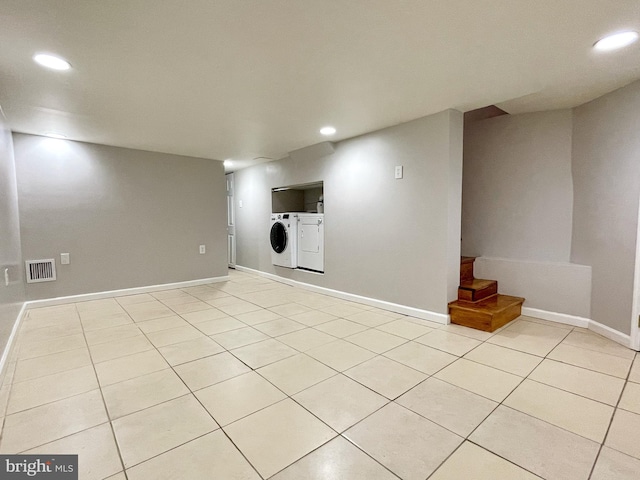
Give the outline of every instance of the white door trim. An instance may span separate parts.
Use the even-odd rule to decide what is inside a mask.
[[[631,348],[640,351],[640,327],[638,323],[640,314],[640,200],[639,198],[638,216],[635,263],[634,278],[631,323],[630,338],[631,336]]]

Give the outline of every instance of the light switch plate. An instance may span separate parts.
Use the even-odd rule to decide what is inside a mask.
[[[200,245],[199,248],[199,253],[201,254],[205,254],[206,252],[206,246],[204,245]]]
[[[402,179],[403,177],[403,166],[399,165],[400,166],[395,166],[395,179]]]
[[[62,265],[66,265],[70,264],[70,254],[68,253],[61,253],[60,255],[61,259],[61,261],[60,259]]]

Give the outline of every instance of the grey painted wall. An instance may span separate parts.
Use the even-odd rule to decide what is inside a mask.
[[[462,113],[452,110],[337,143],[335,153],[318,158],[302,153],[291,158],[256,166],[236,172],[236,208],[243,201],[243,208],[237,208],[238,265],[276,274],[299,281],[443,314],[447,314],[447,301],[455,297],[459,276],[459,238],[462,153]],[[272,266],[268,237],[272,187],[324,181],[325,223],[325,275],[320,275]],[[394,165],[404,165],[404,179],[394,179]]]
[[[569,262],[571,246],[573,195],[571,164],[572,113],[570,109],[519,115],[507,115],[469,123],[465,126],[462,223],[462,251],[464,255],[558,262]]]
[[[56,258],[58,281],[31,285],[26,286],[28,300],[177,282],[227,275],[226,242],[226,189],[222,162],[19,134],[14,134],[14,141],[19,198],[23,259]],[[59,265],[59,255],[64,252],[70,253],[71,265]],[[201,256],[197,250],[200,244],[206,244],[207,253]]]
[[[25,299],[20,238],[19,216],[13,145],[11,133],[6,125],[4,115],[0,109],[0,357],[3,352],[9,336]],[[4,271],[9,268],[9,286],[5,285]]]
[[[627,86],[575,109],[573,121],[573,153],[574,203],[572,249],[571,261],[591,265],[593,269],[593,282],[591,306],[592,318],[626,334],[630,332],[639,197],[640,193],[640,136],[638,128],[640,124],[640,81]]]

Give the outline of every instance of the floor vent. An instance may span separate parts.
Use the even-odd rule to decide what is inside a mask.
[[[34,283],[50,281],[56,281],[55,259],[43,259],[41,260],[36,260],[26,261],[26,273],[27,283]]]

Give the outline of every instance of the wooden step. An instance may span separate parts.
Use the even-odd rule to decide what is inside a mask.
[[[489,332],[492,332],[508,323],[521,315],[521,308],[525,299],[523,298],[498,294],[475,303],[465,302],[460,300],[449,303],[449,311],[452,323]]]
[[[468,282],[473,280],[474,278],[473,265],[476,257],[465,257],[461,257],[460,272],[460,283]]]
[[[458,300],[470,302],[477,302],[496,294],[498,291],[498,284],[496,280],[472,279],[474,280],[462,282],[458,290]]]

